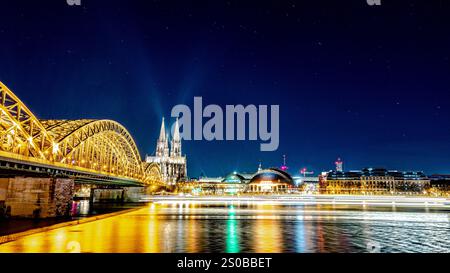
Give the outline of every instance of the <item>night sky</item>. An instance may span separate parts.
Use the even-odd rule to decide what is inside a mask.
[[[82,0],[82,7],[68,6],[65,0],[40,1],[18,0],[0,0],[0,79],[41,119],[56,119],[104,118],[116,120],[125,126],[133,136],[142,155],[154,153],[162,115],[169,119],[171,108],[179,103],[193,105],[193,96],[203,96],[203,104],[256,104],[280,104],[280,146],[276,152],[259,152],[260,141],[183,141],[183,151],[188,157],[188,175],[220,176],[233,171],[254,172],[261,159],[263,167],[280,166],[284,153],[292,175],[304,166],[317,172],[331,169],[337,157],[343,157],[345,169],[357,169],[369,166],[403,170],[422,170],[428,173],[450,173],[450,1],[416,1],[382,0],[382,6],[368,6],[366,0],[340,1],[243,1],[143,1]]]

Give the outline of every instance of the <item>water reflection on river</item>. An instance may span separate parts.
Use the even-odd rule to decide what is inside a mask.
[[[89,215],[90,210],[89,209],[89,200],[80,200],[78,201],[74,201],[72,202],[71,211],[71,215],[74,216],[84,216]]]
[[[219,206],[190,203],[175,203],[171,204],[150,204],[145,208],[119,216],[77,226],[64,228],[29,236],[0,246],[0,252],[69,252],[68,244],[76,242],[81,252],[266,252],[366,252],[370,251],[393,252],[450,252],[450,226],[448,212],[442,212],[413,209],[402,210],[392,208],[381,210],[343,207],[294,205],[290,206],[255,204],[249,203],[241,204],[237,203]]]

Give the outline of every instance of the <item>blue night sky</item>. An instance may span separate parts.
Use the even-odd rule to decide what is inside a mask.
[[[264,167],[279,166],[285,153],[290,172],[296,175],[301,167],[308,167],[316,172],[331,169],[336,158],[343,157],[345,169],[356,169],[369,166],[405,170],[422,170],[428,173],[450,173],[450,30],[449,1],[382,1],[382,6],[368,6],[365,0],[339,1],[150,1],[116,1],[82,0],[82,7],[68,6],[65,0],[42,1],[0,0],[0,79],[41,119],[54,119],[104,118],[119,121],[131,132],[143,156],[154,152],[162,115],[169,118],[172,107],[177,104],[193,105],[193,96],[203,96],[203,104],[256,104],[280,104],[280,146],[276,152],[259,152],[259,141],[183,141],[183,151],[188,157],[188,175],[219,176],[235,170],[247,172],[255,171],[260,160]]]

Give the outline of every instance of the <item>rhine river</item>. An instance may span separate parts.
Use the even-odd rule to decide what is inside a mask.
[[[233,253],[240,252],[276,253],[283,252],[352,252],[450,252],[450,219],[448,211],[444,211],[413,208],[368,208],[346,206],[314,205],[290,205],[239,203],[218,205],[175,202],[173,203],[151,203],[142,208],[117,216],[83,224],[61,228],[20,238],[14,241],[0,245],[0,252],[33,252],[57,253],[76,252],[96,253],[219,252]]]

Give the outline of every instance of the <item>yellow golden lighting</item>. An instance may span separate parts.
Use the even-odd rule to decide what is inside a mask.
[[[149,167],[141,158],[135,142],[127,130],[120,124],[111,120],[91,120],[87,119],[73,120],[39,120],[13,92],[0,82],[0,104],[0,110],[3,114],[0,123],[0,139],[10,140],[12,145],[0,145],[0,152],[7,157],[16,158],[20,156],[31,161],[49,165],[64,164],[71,168],[76,163],[75,159],[80,159],[82,164],[92,161],[95,168],[98,164],[103,167],[104,171],[109,172],[128,170],[135,170],[129,174],[141,182],[154,181],[162,183],[159,166]],[[65,155],[56,161],[48,156],[49,153]],[[108,161],[103,160],[108,159],[112,162],[117,162],[116,166],[108,170],[108,164],[102,165]],[[99,172],[93,168],[88,170],[93,173]],[[20,113],[16,112],[19,107]]]
[[[53,143],[52,152],[53,154],[57,154],[59,149],[59,144],[57,143]]]

